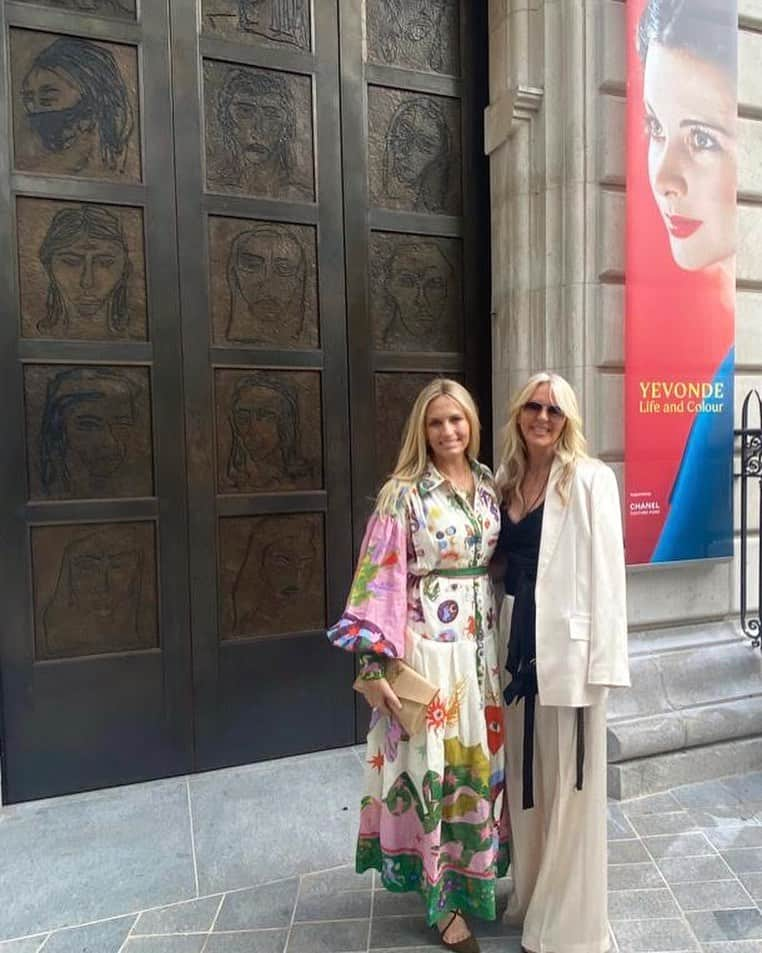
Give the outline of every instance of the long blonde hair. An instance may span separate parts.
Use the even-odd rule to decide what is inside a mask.
[[[582,421],[576,396],[570,384],[562,376],[548,372],[539,372],[530,377],[526,384],[510,399],[508,407],[508,419],[503,432],[503,447],[496,478],[498,491],[507,505],[515,498],[523,506],[525,502],[521,490],[521,485],[527,471],[528,451],[519,424],[519,416],[525,404],[529,401],[538,386],[548,383],[553,401],[560,407],[566,418],[555,449],[555,455],[562,465],[562,471],[556,488],[564,503],[568,502],[569,490],[577,460],[587,457],[586,442],[582,429]]]
[[[423,474],[429,461],[429,450],[426,432],[426,415],[430,403],[438,397],[445,396],[454,400],[461,408],[469,424],[470,436],[466,452],[469,461],[477,460],[480,447],[480,425],[477,407],[470,393],[457,381],[444,378],[437,378],[426,385],[416,398],[405,425],[401,447],[395,467],[378,494],[377,507],[381,512],[390,512],[394,510],[400,490],[406,485],[413,485]]]

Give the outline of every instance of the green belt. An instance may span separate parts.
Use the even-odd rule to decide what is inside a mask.
[[[477,567],[451,568],[435,569],[431,571],[431,575],[435,575],[447,578],[474,577],[479,577],[488,575],[490,569],[486,566],[481,566]]]

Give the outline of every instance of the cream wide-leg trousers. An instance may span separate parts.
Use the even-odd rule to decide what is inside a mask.
[[[523,926],[522,945],[534,953],[604,953],[609,947],[607,900],[606,707],[605,703],[584,709],[585,751],[583,789],[576,791],[576,708],[541,706],[537,698],[535,713],[534,759],[534,808],[522,810],[523,700],[505,709],[506,784],[512,833],[511,862],[513,889],[504,918],[508,922]]]

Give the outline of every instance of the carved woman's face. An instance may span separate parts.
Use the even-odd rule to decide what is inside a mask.
[[[129,396],[119,391],[97,398],[79,400],[71,405],[65,416],[66,453],[69,464],[76,469],[77,462],[91,478],[104,479],[114,474],[126,460],[130,436],[135,424],[133,411]]]
[[[300,538],[296,533],[286,532],[263,548],[262,560],[263,579],[269,590],[280,599],[294,599],[303,594],[309,585],[315,562],[313,547],[314,543],[311,538]]]
[[[231,118],[236,130],[236,137],[248,162],[255,164],[264,163],[276,157],[280,148],[288,133],[289,122],[288,107],[276,90],[258,91],[244,86],[233,98],[229,108]]]
[[[282,450],[279,422],[284,412],[284,398],[269,388],[262,386],[251,386],[242,391],[236,399],[233,409],[233,422],[235,430],[243,443],[250,458],[254,461],[268,461],[279,458]]]
[[[430,164],[442,156],[447,146],[442,131],[433,115],[416,103],[411,103],[398,116],[390,136],[389,146],[392,158],[392,173],[401,182],[410,187],[417,186]]]
[[[62,152],[72,147],[84,132],[90,131],[93,125],[89,108],[83,104],[80,90],[65,73],[44,68],[33,67],[24,79],[21,95],[29,124],[39,137],[45,149],[51,152]]]
[[[53,254],[50,265],[51,277],[63,299],[68,313],[87,319],[95,317],[106,305],[123,278],[126,262],[125,250],[119,243],[105,239],[82,236],[65,248],[59,249]]]
[[[442,7],[441,0],[404,0],[401,17],[403,35],[415,43],[432,37],[442,16]]]
[[[237,286],[251,313],[260,323],[271,325],[288,320],[303,298],[305,277],[301,249],[295,240],[289,236],[269,230],[265,232],[252,234],[237,244],[233,266]]]
[[[140,555],[137,550],[118,546],[118,541],[103,535],[96,535],[75,545],[68,556],[70,597],[82,613],[91,613],[99,617],[106,617],[129,606],[134,599],[140,571]]]
[[[436,246],[421,245],[410,249],[402,249],[394,256],[386,285],[386,289],[394,301],[401,321],[405,328],[414,338],[419,339],[433,331],[437,323],[441,320],[448,301],[450,268]]]

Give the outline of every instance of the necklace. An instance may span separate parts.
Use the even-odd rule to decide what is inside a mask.
[[[473,476],[469,474],[469,476],[464,483],[450,481],[455,489],[464,492],[471,492],[473,488]]]
[[[446,477],[455,492],[468,498],[471,497],[474,491],[474,479],[473,472],[469,469],[468,475],[466,477],[465,483],[456,482],[454,478],[450,476]]]
[[[525,504],[522,509],[521,514],[522,518],[534,510],[546,490],[550,474],[550,469],[549,467],[539,490],[536,495],[529,504]]]

